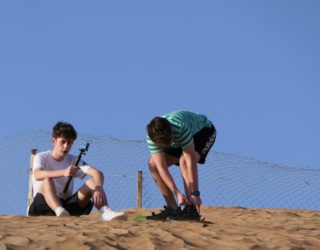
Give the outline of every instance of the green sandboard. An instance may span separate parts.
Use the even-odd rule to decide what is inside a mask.
[[[148,221],[147,217],[145,216],[140,215],[136,217],[133,219],[137,222],[144,222]]]

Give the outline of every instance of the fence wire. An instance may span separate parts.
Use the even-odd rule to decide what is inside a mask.
[[[208,156],[206,164],[198,166],[201,194],[204,205],[219,206],[238,206],[254,208],[275,208],[320,209],[320,169],[298,168],[283,166],[256,160],[252,158],[218,152],[213,151]],[[122,141],[107,137],[96,137],[85,135],[79,135],[73,147],[72,153],[77,155],[80,143],[84,141],[90,142],[89,150],[83,159],[103,172],[105,177],[105,188],[110,206],[116,209],[123,209],[136,207],[137,186],[137,170],[143,170],[142,207],[147,208],[161,207],[165,204],[163,198],[153,181],[149,173],[147,164],[150,154],[144,141]],[[23,133],[3,138],[0,142],[0,169],[1,173],[0,180],[2,184],[0,195],[1,202],[0,207],[0,214],[9,214],[26,215],[27,205],[30,155],[33,148],[40,152],[51,148],[50,133],[45,131],[30,131]],[[181,175],[178,167],[174,166],[169,169],[177,183],[178,187],[183,190]],[[75,188],[79,187],[84,181],[76,180]]]

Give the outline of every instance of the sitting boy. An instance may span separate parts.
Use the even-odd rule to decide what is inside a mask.
[[[33,164],[33,187],[34,195],[33,200],[28,210],[28,216],[38,216],[42,215],[51,216],[74,216],[87,215],[91,212],[93,205],[101,212],[100,219],[107,221],[114,219],[127,219],[127,214],[119,211],[115,211],[108,207],[106,195],[103,188],[104,175],[98,170],[80,160],[79,167],[75,166],[77,157],[69,153],[73,144],[77,137],[77,133],[71,124],[64,122],[58,122],[53,128],[51,141],[53,145],[52,150],[39,153],[35,156]],[[76,193],[73,194],[73,182],[76,177],[83,179],[87,175],[92,176],[79,189]],[[65,194],[63,191],[69,176],[73,177]]]

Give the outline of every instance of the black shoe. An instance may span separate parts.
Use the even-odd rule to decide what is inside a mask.
[[[179,214],[179,217],[178,215],[177,220],[199,220],[201,219],[201,215],[198,212],[195,206],[193,205],[186,205]]]
[[[154,213],[153,211],[151,216],[146,216],[147,219],[154,220],[168,220],[172,219],[177,216],[177,211],[170,207],[164,206],[164,210],[160,210],[160,212],[158,213]]]

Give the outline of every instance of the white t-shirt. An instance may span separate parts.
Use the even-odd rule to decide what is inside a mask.
[[[58,161],[54,159],[49,151],[44,151],[46,152],[41,152],[36,155],[33,162],[33,197],[36,195],[40,188],[42,181],[38,181],[35,179],[34,172],[35,169],[50,170],[58,170],[65,169],[71,165],[75,165],[77,158],[78,157],[71,154],[66,155],[62,161]],[[68,179],[68,177],[64,177],[52,178],[54,183],[58,198],[67,199],[72,195],[73,191],[74,178],[79,178],[83,179],[86,175],[87,171],[89,167],[88,165],[82,165],[85,163],[81,160],[79,163],[79,169],[74,177],[71,181],[66,193],[63,193],[63,190]]]

